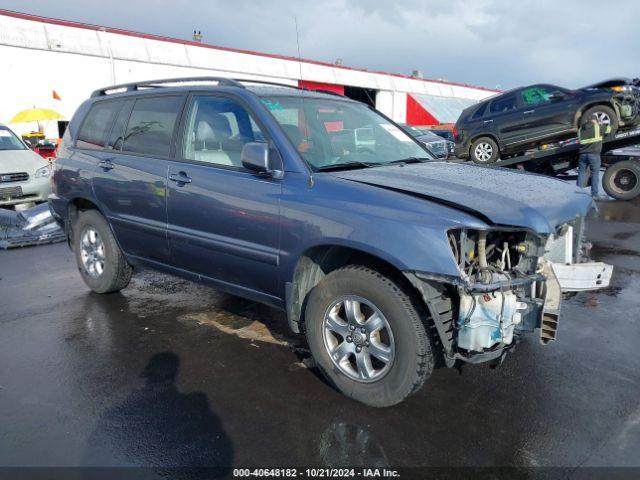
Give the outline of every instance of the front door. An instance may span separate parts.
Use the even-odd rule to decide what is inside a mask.
[[[177,267],[244,291],[248,297],[253,293],[277,297],[277,272],[279,259],[280,209],[281,182],[277,179],[261,177],[242,167],[240,157],[244,143],[265,140],[264,129],[258,126],[240,100],[225,95],[193,95],[184,121],[183,134],[178,159],[169,163],[168,202],[168,222],[171,263]]]
[[[127,254],[163,263],[168,261],[169,253],[166,227],[167,223],[166,196],[168,165],[175,128],[185,97],[173,95],[143,97],[127,102],[118,115],[105,150],[99,153],[98,172],[93,181],[95,195],[105,210],[120,246]]]
[[[523,114],[525,125],[526,138],[528,142],[540,142],[545,143],[545,140],[552,141],[556,135],[568,132],[573,127],[573,115],[574,109],[570,106],[568,101],[559,100],[553,101],[552,96],[555,90],[549,86],[540,85],[524,88],[520,93],[523,106]]]

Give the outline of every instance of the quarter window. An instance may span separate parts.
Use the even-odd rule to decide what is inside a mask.
[[[105,144],[113,122],[122,102],[111,101],[109,102],[103,102],[95,103],[91,108],[79,132],[76,146],[80,148],[91,149],[102,149]]]
[[[241,153],[244,146],[247,142],[264,141],[265,137],[257,124],[243,106],[235,100],[230,98],[213,96],[196,96],[194,100],[188,117],[183,152],[185,159],[218,165],[242,168]]]
[[[517,100],[515,94],[510,96],[494,100],[491,104],[490,109],[491,113],[497,113],[506,112],[517,108]]]
[[[169,156],[172,137],[175,125],[183,99],[181,96],[163,96],[159,97],[140,98],[136,101],[128,123],[122,146],[122,151],[158,156]]]

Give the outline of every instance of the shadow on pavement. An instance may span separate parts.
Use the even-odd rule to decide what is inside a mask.
[[[141,387],[131,392],[126,399],[103,413],[88,441],[83,462],[84,466],[102,466],[117,467],[121,466],[150,467],[162,475],[164,469],[172,477],[198,477],[197,469],[202,468],[205,478],[219,478],[228,474],[234,455],[232,443],[222,427],[219,418],[212,412],[205,394],[201,392],[181,393],[177,390],[175,382],[179,369],[179,357],[171,352],[162,352],[152,356],[142,373],[143,383]]]

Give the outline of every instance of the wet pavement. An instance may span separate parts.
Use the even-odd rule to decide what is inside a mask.
[[[195,465],[222,466],[472,466],[640,466],[640,320],[640,203],[601,202],[601,217],[588,225],[595,258],[615,264],[612,286],[600,293],[581,293],[565,301],[557,343],[544,347],[534,335],[525,339],[499,369],[491,370],[486,365],[466,366],[461,373],[452,369],[438,369],[420,392],[395,408],[375,409],[361,405],[332,390],[310,366],[302,340],[287,331],[283,313],[182,280],[151,272],[139,272],[124,292],[103,296],[90,293],[82,282],[65,243],[0,252],[0,466],[44,466],[121,465],[154,467]]]

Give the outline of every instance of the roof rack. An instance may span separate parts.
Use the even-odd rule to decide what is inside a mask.
[[[108,95],[108,92],[116,90],[135,91],[139,90],[142,88],[158,88],[164,84],[198,82],[216,82],[222,86],[229,86],[245,88],[241,83],[233,79],[225,77],[185,77],[165,79],[151,80],[114,85],[95,90],[90,97],[95,97]]]
[[[239,78],[217,77],[201,76],[203,77],[186,77],[163,79],[143,81],[113,85],[96,90],[91,95],[91,97],[96,97],[108,95],[109,93],[117,90],[132,91],[137,91],[144,88],[159,88],[163,85],[175,83],[206,82],[216,82],[221,86],[229,86],[242,88],[246,88],[241,82],[290,88],[298,90],[313,91],[340,96],[338,93],[325,90],[312,90],[307,88],[289,84],[263,80]]]

